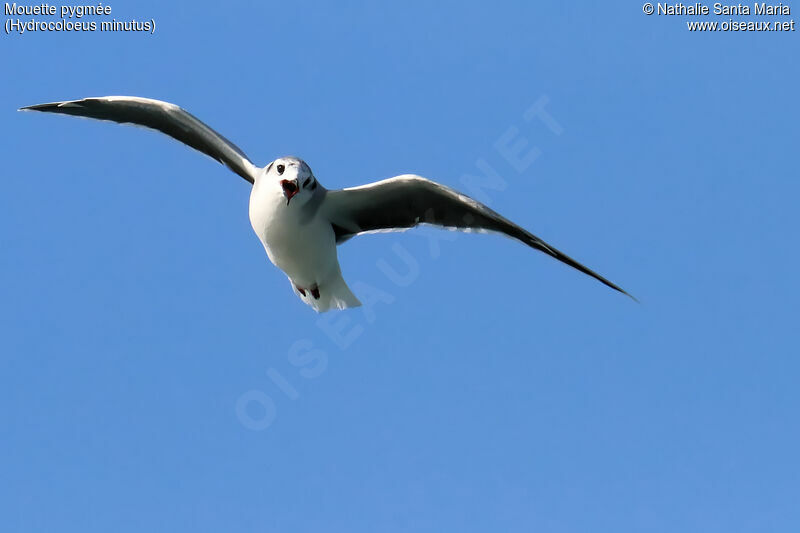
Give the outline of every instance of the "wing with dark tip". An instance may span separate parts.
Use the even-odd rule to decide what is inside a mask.
[[[109,96],[70,101],[48,103],[24,107],[19,110],[26,110],[64,114],[142,126],[159,131],[215,159],[249,182],[254,183],[256,168],[248,158],[238,147],[188,112],[171,103],[146,98],[123,96]]]
[[[328,191],[323,207],[325,216],[330,220],[339,243],[361,233],[380,231],[404,230],[422,224],[429,224],[466,231],[478,231],[499,232],[522,242],[598,280],[604,284],[628,296],[633,297],[621,288],[543,241],[484,205],[450,188],[415,175],[404,175],[360,187]]]

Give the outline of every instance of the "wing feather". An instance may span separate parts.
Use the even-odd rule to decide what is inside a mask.
[[[518,240],[596,279],[606,285],[628,296],[633,297],[618,286],[479,202],[455,190],[422,177],[413,175],[404,175],[363,186],[327,192],[326,215],[332,224],[339,244],[360,233],[393,230],[403,230],[422,224],[428,224],[465,231],[484,231],[501,233]]]
[[[145,98],[125,96],[107,96],[41,104],[23,107],[19,110],[56,113],[136,125],[159,131],[215,159],[249,182],[254,183],[257,168],[239,148],[200,120],[178,106],[167,102]]]

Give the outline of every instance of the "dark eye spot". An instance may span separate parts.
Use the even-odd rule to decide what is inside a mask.
[[[281,175],[283,174],[285,170],[285,166],[282,164],[278,164],[276,168],[279,175]]]

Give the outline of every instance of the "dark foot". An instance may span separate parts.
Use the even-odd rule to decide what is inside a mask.
[[[300,287],[295,285],[295,287],[298,291],[304,297],[306,297],[306,293],[305,289],[304,289]]]
[[[316,285],[310,289],[311,291],[311,293],[314,299],[319,299],[320,297],[320,293],[319,289]]]

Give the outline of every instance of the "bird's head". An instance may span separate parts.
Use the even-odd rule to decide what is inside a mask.
[[[282,157],[274,161],[265,167],[264,172],[265,181],[274,185],[286,199],[286,205],[296,205],[305,203],[311,198],[318,187],[317,181],[308,165],[300,159],[295,157]]]

